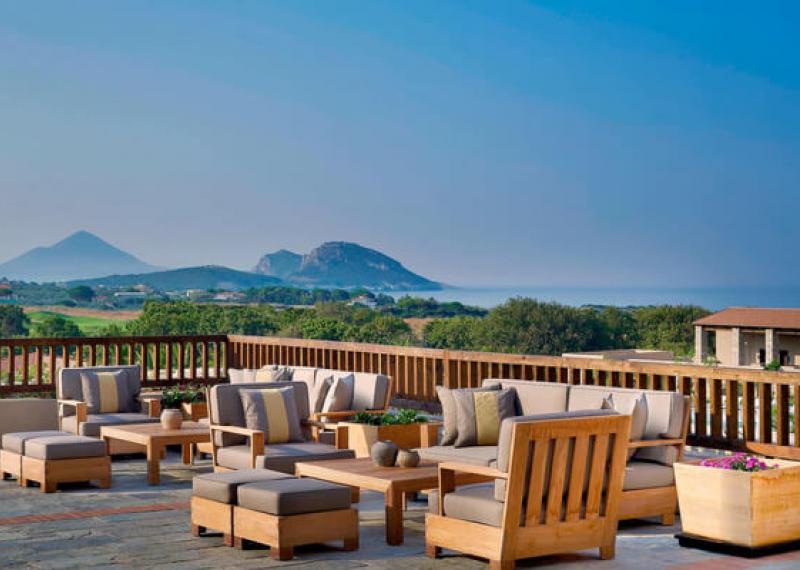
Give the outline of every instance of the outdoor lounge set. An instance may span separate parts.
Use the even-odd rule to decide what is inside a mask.
[[[423,460],[418,467],[374,466],[370,458],[356,459],[352,450],[337,441],[335,423],[361,411],[386,412],[391,394],[391,379],[384,375],[295,367],[268,366],[258,370],[230,370],[231,383],[213,386],[208,392],[208,436],[214,472],[194,477],[191,510],[192,533],[200,537],[207,529],[222,533],[225,545],[245,547],[249,541],[270,545],[273,558],[290,559],[297,545],[341,540],[345,550],[358,548],[358,513],[351,505],[360,488],[385,492],[388,543],[402,543],[402,513],[407,494],[427,491],[429,507],[425,525],[427,553],[435,558],[445,548],[488,559],[492,568],[512,568],[518,559],[597,547],[603,559],[613,558],[618,519],[659,516],[664,524],[673,524],[677,501],[672,464],[681,460],[688,428],[689,398],[673,392],[487,378],[479,389],[437,389],[443,412],[443,427],[436,441],[417,450]],[[111,454],[143,450],[141,445],[102,436],[128,426],[153,425],[147,432],[160,432],[166,443],[199,443],[204,429],[190,423],[191,438],[179,439],[180,432],[160,429],[158,400],[142,400],[140,369],[136,366],[62,369],[58,379],[59,426],[42,428],[20,421],[26,432],[3,429],[1,464],[3,475],[15,476],[21,484],[36,480],[45,492],[52,492],[60,482],[97,481],[102,488],[111,485]]]

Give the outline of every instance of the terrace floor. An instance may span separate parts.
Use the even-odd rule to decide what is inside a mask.
[[[223,546],[220,535],[194,539],[189,532],[189,502],[192,476],[210,471],[210,462],[201,460],[192,466],[181,465],[178,453],[171,453],[162,465],[162,485],[150,488],[145,481],[145,461],[140,458],[114,460],[114,486],[109,491],[80,486],[53,494],[42,494],[35,488],[21,489],[13,482],[0,483],[0,567],[33,568],[159,567],[196,569],[253,568],[289,566],[312,569],[381,568],[391,569],[428,568],[486,568],[486,563],[448,552],[442,560],[432,561],[424,556],[424,502],[411,503],[406,516],[406,543],[399,547],[388,547],[384,541],[383,504],[379,494],[363,492],[359,506],[361,521],[361,549],[355,552],[340,552],[320,546],[297,549],[295,559],[289,563],[270,560],[267,550],[241,551]],[[594,551],[528,561],[517,567],[564,569],[661,569],[730,568],[786,569],[800,567],[800,552],[754,560],[737,559],[679,547],[673,536],[680,528],[638,521],[623,524],[619,532],[616,560],[599,562]]]

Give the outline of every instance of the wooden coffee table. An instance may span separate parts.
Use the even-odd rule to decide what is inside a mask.
[[[351,487],[384,493],[386,524],[386,540],[389,545],[401,545],[404,539],[403,522],[404,495],[421,491],[438,488],[438,467],[436,463],[422,462],[417,468],[385,467],[376,466],[370,458],[359,458],[304,462],[296,463],[296,475],[318,479]],[[485,477],[466,475],[457,479],[457,484],[464,484],[487,481]]]
[[[133,424],[101,427],[101,436],[109,446],[112,440],[120,440],[142,446],[146,452],[148,471],[148,484],[157,486],[160,482],[160,460],[167,445],[182,445],[183,463],[189,465],[192,461],[192,445],[210,441],[209,426],[194,422],[184,421],[180,429],[176,430],[169,430],[162,427],[160,423]]]

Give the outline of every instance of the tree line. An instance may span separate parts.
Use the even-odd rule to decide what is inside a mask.
[[[627,308],[601,307],[575,307],[523,298],[514,298],[491,310],[471,315],[451,316],[447,314],[447,304],[432,306],[425,300],[397,302],[398,312],[338,302],[317,302],[313,307],[277,309],[269,305],[210,305],[187,302],[146,302],[140,317],[124,325],[112,324],[103,333],[108,336],[235,334],[278,336],[298,338],[419,346],[464,350],[553,355],[570,352],[628,348],[672,350],[677,356],[689,356],[693,350],[693,321],[709,313],[705,309],[695,306],[659,306]],[[75,324],[57,315],[51,315],[31,327],[19,306],[3,305],[0,309],[0,337],[6,338],[15,336],[56,337],[80,336],[80,331]],[[404,316],[428,315],[420,309],[426,306],[446,314],[429,319],[422,330],[415,333]]]

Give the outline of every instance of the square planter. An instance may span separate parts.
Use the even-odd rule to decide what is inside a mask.
[[[752,549],[800,540],[800,503],[797,499],[800,495],[800,462],[767,459],[768,465],[779,464],[778,468],[753,473],[700,466],[699,462],[675,463],[674,468],[683,534]]]
[[[183,403],[182,408],[185,419],[195,421],[208,416],[207,402],[194,402],[192,403]]]
[[[342,428],[346,429],[347,447],[354,450],[357,458],[370,457],[370,450],[373,444],[380,440],[388,440],[393,442],[401,449],[417,448],[428,444],[429,434],[433,434],[432,438],[434,442],[441,423],[436,422],[395,425],[377,426],[348,422],[340,422],[337,427],[341,432]]]

